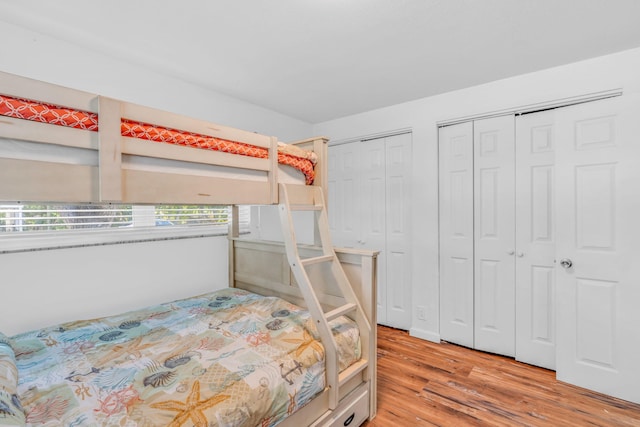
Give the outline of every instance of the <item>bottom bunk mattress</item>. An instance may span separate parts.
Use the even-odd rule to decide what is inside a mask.
[[[308,312],[279,298],[261,296],[238,289],[229,288],[200,296],[176,301],[120,315],[85,321],[78,321],[8,337],[0,335],[0,425],[64,426],[274,426],[311,400],[325,388],[324,351]],[[340,370],[345,368],[360,358],[360,338],[356,324],[343,316],[331,323],[339,350]]]

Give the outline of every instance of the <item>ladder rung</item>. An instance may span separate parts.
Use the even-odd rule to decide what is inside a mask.
[[[330,262],[334,260],[334,256],[332,255],[326,255],[322,256],[303,259],[301,259],[301,262],[303,266],[310,265],[325,262]]]
[[[327,321],[330,321],[336,318],[352,311],[357,307],[354,303],[348,303],[344,305],[337,308],[326,313],[325,314]]]
[[[303,204],[291,204],[289,208],[293,211],[319,211],[323,209],[323,205]]]
[[[338,382],[340,387],[344,384],[349,380],[366,368],[368,365],[368,360],[364,359],[359,359],[361,360],[355,362],[350,366],[342,371],[339,376]]]

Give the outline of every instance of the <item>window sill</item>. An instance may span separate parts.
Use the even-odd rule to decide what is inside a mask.
[[[152,241],[219,236],[227,236],[227,226],[196,226],[186,227],[174,226],[172,227],[142,227],[134,229],[83,230],[71,231],[21,233],[8,236],[0,236],[0,254],[81,247],[106,245],[127,244]]]

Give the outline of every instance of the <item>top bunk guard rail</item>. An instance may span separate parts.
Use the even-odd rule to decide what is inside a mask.
[[[245,131],[60,86],[0,72],[0,95],[37,101],[49,105],[65,107],[98,116],[98,131],[49,124],[0,115],[0,138],[21,141],[34,145],[31,151],[39,151],[45,145],[92,152],[95,160],[88,162],[24,158],[19,155],[0,153],[0,201],[45,202],[96,202],[150,204],[171,203],[200,204],[278,204],[278,142],[276,138]],[[233,153],[162,143],[121,135],[121,120],[152,125],[167,129],[249,145],[268,152],[267,158],[252,157]],[[326,138],[317,138],[299,142],[298,146],[315,151],[319,162],[326,160]],[[137,161],[152,158],[168,167],[161,170],[151,170],[146,166],[130,166]],[[326,186],[326,176],[321,172],[313,185]],[[208,172],[209,168],[223,169],[227,174]]]
[[[277,139],[154,109],[99,96],[100,186],[100,201],[147,203],[174,203],[178,200],[184,203],[207,204],[277,204]],[[121,136],[120,125],[122,119],[161,126],[168,129],[212,137],[267,149],[270,156],[266,159],[170,144],[158,143],[127,136]],[[178,174],[163,172],[135,170],[126,167],[122,162],[125,155],[144,157],[265,172],[267,176],[266,181],[200,176],[183,173]]]

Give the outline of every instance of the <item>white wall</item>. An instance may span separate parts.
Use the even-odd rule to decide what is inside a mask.
[[[226,237],[177,240],[5,254],[0,254],[0,330],[8,334],[77,318],[101,316],[186,296],[199,294],[227,284],[227,261],[228,253]],[[311,137],[311,124],[193,85],[186,82],[85,49],[3,21],[0,17],[0,70],[210,121],[278,137],[282,142]]]
[[[224,125],[278,137],[282,142],[310,137],[311,125],[307,123],[249,103],[155,72],[150,69],[131,64],[51,37],[26,28],[3,21],[0,15],[0,67],[2,71],[61,85],[201,119]]]
[[[312,133],[326,135],[334,142],[406,128],[413,129],[413,176],[412,183],[413,205],[413,304],[426,306],[426,320],[417,320],[414,309],[411,333],[416,336],[435,341],[439,341],[438,226],[438,183],[437,122],[543,102],[619,88],[627,92],[640,92],[640,48],[490,83],[351,116],[315,125]]]
[[[0,331],[9,335],[66,321],[98,317],[122,312],[190,296],[197,295],[227,286],[228,244],[226,236],[215,237],[157,241],[16,253],[0,254]]]

